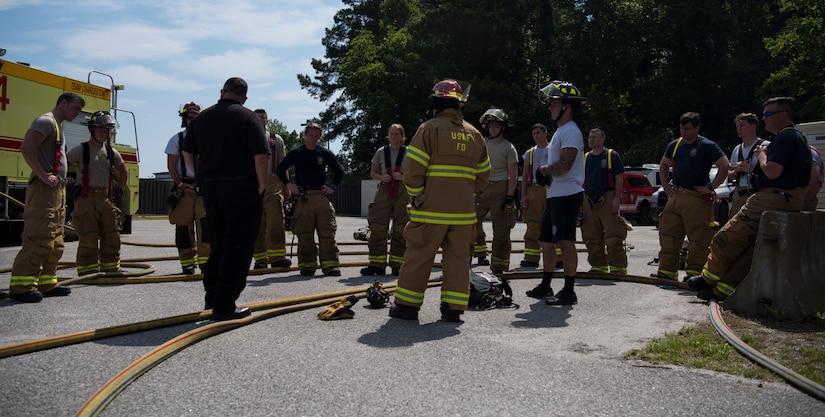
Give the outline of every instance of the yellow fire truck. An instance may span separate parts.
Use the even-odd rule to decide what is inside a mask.
[[[132,115],[129,125],[135,126],[134,113],[117,108],[117,91],[123,89],[123,85],[116,85],[110,76],[95,71],[89,72],[89,78],[95,73],[108,77],[112,82],[111,88],[104,87],[68,78],[32,68],[27,65],[0,60],[0,193],[0,240],[18,239],[22,228],[22,218],[23,208],[14,201],[25,202],[25,193],[31,171],[20,151],[21,144],[24,136],[34,118],[53,109],[59,95],[65,92],[73,92],[82,96],[86,104],[81,114],[73,120],[64,122],[61,130],[65,135],[67,150],[72,148],[89,139],[90,135],[86,126],[82,125],[86,117],[99,110],[110,110],[115,118],[120,114]],[[137,132],[134,128],[134,145],[120,143],[124,136],[118,137],[113,133],[112,146],[119,151],[128,169],[128,177],[123,196],[124,233],[131,233],[131,221],[138,208],[139,178]]]

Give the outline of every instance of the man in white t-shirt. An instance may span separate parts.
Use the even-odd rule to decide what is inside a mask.
[[[186,129],[170,137],[164,152],[167,156],[167,167],[174,184],[178,198],[169,212],[169,223],[175,225],[175,245],[178,251],[183,274],[191,275],[195,273],[195,267],[205,265],[208,260],[211,248],[205,231],[206,223],[206,212],[203,199],[195,183],[195,173],[186,165],[181,155],[180,145],[186,134]],[[181,118],[181,127],[186,128],[189,124],[201,111],[201,107],[195,102],[186,103],[178,114]]]
[[[735,147],[731,155],[728,173],[728,180],[737,182],[736,188],[730,196],[732,203],[730,217],[736,214],[744,204],[748,197],[755,192],[755,176],[753,172],[759,161],[754,155],[754,150],[759,144],[769,145],[769,142],[757,137],[757,129],[759,125],[758,117],[752,113],[741,113],[734,118],[737,134],[743,142]]]
[[[575,247],[576,233],[576,219],[583,200],[584,190],[582,186],[584,181],[583,136],[581,130],[573,120],[574,116],[587,104],[587,99],[581,96],[578,89],[571,83],[563,81],[554,81],[539,91],[539,97],[542,102],[547,103],[552,117],[559,126],[550,142],[547,162],[539,167],[536,174],[538,182],[547,184],[546,203],[539,238],[542,250],[543,264],[543,277],[541,283],[535,288],[527,292],[528,296],[535,298],[546,298],[545,303],[549,305],[570,305],[578,303],[574,289],[578,255]],[[554,295],[550,285],[556,261],[556,246],[561,247],[565,282],[563,289]]]

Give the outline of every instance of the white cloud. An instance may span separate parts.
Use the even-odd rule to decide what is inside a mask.
[[[112,73],[118,74],[117,82],[125,85],[129,88],[143,89],[151,91],[184,92],[189,92],[202,90],[205,87],[200,83],[191,80],[187,74],[166,72],[160,72],[154,69],[139,65],[126,65],[111,69]]]
[[[299,87],[296,74],[314,74],[309,60],[323,57],[324,50],[321,44],[325,28],[333,25],[333,15],[344,6],[339,0],[230,0],[195,3],[143,0],[136,2],[105,2],[101,0],[0,0],[0,10],[10,10],[2,17],[13,21],[0,23],[0,38],[7,39],[0,47],[9,48],[8,60],[30,61],[33,67],[85,81],[90,70],[111,74],[117,84],[125,84],[126,90],[118,94],[118,107],[135,112],[140,139],[141,161],[141,176],[166,169],[163,149],[170,136],[179,130],[180,119],[175,114],[183,103],[193,100],[206,107],[216,103],[222,83],[229,77],[240,76],[249,83],[247,108],[261,107],[292,130],[300,130],[300,123],[318,114],[325,106]],[[93,75],[92,84],[109,85],[107,77]],[[124,120],[122,136],[130,136],[129,121]]]
[[[73,32],[71,36],[62,38],[61,42],[65,51],[71,56],[84,56],[98,60],[114,60],[118,61],[135,60],[149,60],[158,61],[183,56],[188,53],[189,39],[180,31],[166,29],[142,23],[127,23],[123,22],[109,25],[102,25],[82,26]]]

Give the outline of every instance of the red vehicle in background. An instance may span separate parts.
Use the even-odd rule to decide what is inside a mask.
[[[622,175],[623,179],[623,186],[620,204],[620,212],[624,217],[636,219],[638,225],[648,225],[653,224],[653,219],[651,215],[651,208],[653,204],[653,193],[657,190],[651,184],[647,176],[639,173],[631,172],[626,172]]]

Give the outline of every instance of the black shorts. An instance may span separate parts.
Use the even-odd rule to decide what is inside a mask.
[[[556,243],[562,240],[576,241],[576,223],[578,213],[583,201],[584,191],[583,192],[567,196],[547,198],[542,218],[539,241],[545,242]]]

